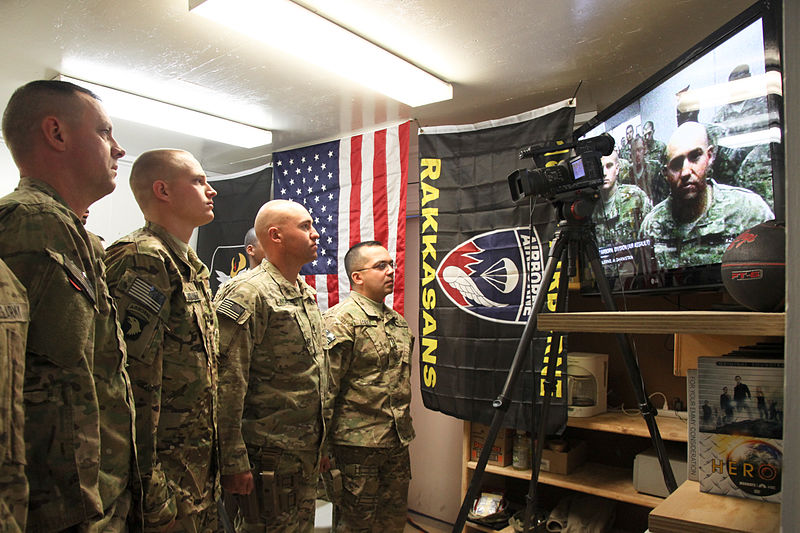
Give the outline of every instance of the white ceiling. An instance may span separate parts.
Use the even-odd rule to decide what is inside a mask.
[[[29,81],[62,73],[196,108],[192,96],[198,92],[217,94],[211,106],[201,110],[272,130],[275,138],[271,146],[246,150],[115,120],[116,136],[131,155],[162,145],[192,150],[208,171],[226,174],[269,162],[271,151],[337,138],[351,132],[404,119],[416,119],[422,126],[476,122],[511,115],[572,97],[580,79],[584,82],[578,94],[578,113],[600,110],[746,8],[752,0],[351,0],[306,0],[299,2],[453,84],[453,100],[412,108],[309,66],[188,12],[188,0],[0,0],[0,101],[6,102],[15,88]],[[264,32],[280,21],[264,20]],[[162,96],[165,89],[173,90],[173,96]]]

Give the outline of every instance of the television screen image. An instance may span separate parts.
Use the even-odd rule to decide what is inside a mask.
[[[721,286],[719,263],[726,248],[743,230],[783,215],[783,149],[779,109],[782,86],[774,13],[759,2],[577,130],[575,135],[587,139],[607,132],[616,140],[613,153],[602,158],[604,181],[593,217],[595,233],[605,273],[614,290],[648,291]],[[588,266],[581,275],[583,292],[596,291]]]

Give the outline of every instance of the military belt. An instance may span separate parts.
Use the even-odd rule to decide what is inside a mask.
[[[347,464],[343,469],[344,474],[350,476],[378,476],[378,467],[375,465],[373,465]]]

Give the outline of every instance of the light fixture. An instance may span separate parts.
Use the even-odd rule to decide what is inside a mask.
[[[781,131],[777,126],[740,134],[732,135],[721,137],[717,139],[717,144],[723,146],[734,149],[745,147],[751,147],[759,144],[776,143],[780,143],[782,138]]]
[[[711,108],[731,103],[764,96],[769,94],[782,95],[782,82],[781,73],[777,71],[769,71],[764,74],[756,75],[736,80],[685,91],[678,95],[677,110],[683,112],[690,112],[705,108]]]
[[[271,144],[273,134],[269,131],[167,103],[67,76],[62,74],[59,79],[87,88],[99,96],[106,111],[110,116],[155,127],[245,148],[251,148]]]
[[[453,98],[452,86],[363,38],[289,0],[188,0],[191,11],[330,71],[414,107]]]

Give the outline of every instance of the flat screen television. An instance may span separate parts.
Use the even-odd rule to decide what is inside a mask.
[[[602,266],[614,292],[653,292],[721,288],[720,260],[729,243],[744,230],[766,220],[784,218],[784,180],[782,130],[782,93],[780,39],[780,2],[759,1],[576,130],[575,139],[585,139],[607,132],[615,138],[615,151],[602,159],[605,181],[593,217]],[[588,265],[581,268],[581,291],[587,295],[598,292]]]

